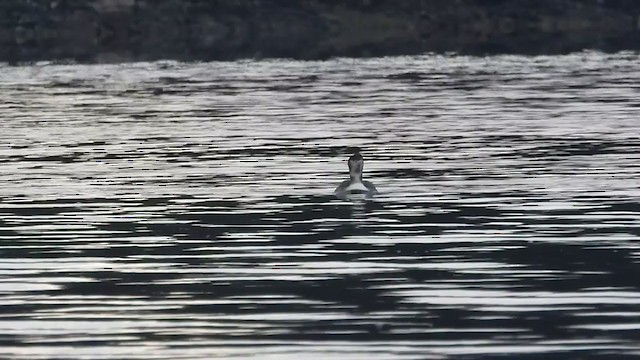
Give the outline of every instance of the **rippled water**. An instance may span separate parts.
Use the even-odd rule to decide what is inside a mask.
[[[426,56],[317,62],[247,61],[228,63],[143,63],[116,65],[37,65],[0,68],[0,357],[15,359],[202,359],[235,357],[263,359],[324,358],[354,359],[589,358],[640,356],[640,117],[640,55],[582,53],[563,56],[523,57],[519,56],[471,57]],[[365,175],[383,193],[369,201],[336,199],[331,192],[345,176],[350,147],[360,147],[366,160]]]

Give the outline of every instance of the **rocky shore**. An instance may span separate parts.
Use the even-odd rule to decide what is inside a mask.
[[[377,56],[434,52],[453,52],[475,54],[500,53],[549,54],[592,49],[607,51],[640,48],[640,0],[367,0],[342,1],[334,0],[6,0],[0,2],[0,61],[14,63],[41,60],[73,60],[81,62],[109,62],[162,59],[193,60],[227,60],[246,58],[282,57],[302,59],[322,59],[339,56]]]

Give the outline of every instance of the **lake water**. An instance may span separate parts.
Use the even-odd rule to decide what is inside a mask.
[[[0,66],[0,359],[199,359],[228,358],[281,359],[537,359],[638,358],[640,352],[640,54],[606,54],[587,52],[561,56],[427,56],[309,62],[277,60],[200,63],[157,62],[114,65],[37,64],[19,67]],[[332,191],[347,175],[346,159],[357,146],[365,158],[365,176],[382,194],[368,200],[334,198]]]

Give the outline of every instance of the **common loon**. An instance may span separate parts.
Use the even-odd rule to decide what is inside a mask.
[[[335,189],[334,193],[338,195],[343,195],[349,193],[363,193],[367,195],[379,194],[377,190],[371,182],[362,180],[362,176],[364,161],[363,157],[358,152],[348,159],[348,163],[350,179],[344,181]]]

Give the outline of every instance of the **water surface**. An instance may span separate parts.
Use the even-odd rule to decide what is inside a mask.
[[[306,62],[278,60],[207,63],[158,62],[115,65],[62,65],[46,64],[0,68],[0,357],[15,359],[183,359],[242,358],[269,359],[325,358],[356,359],[596,358],[640,356],[640,192],[637,181],[640,176],[640,57],[635,53],[584,53],[561,56],[428,56]],[[346,159],[353,147],[360,147],[365,158],[365,175],[383,194],[367,201],[336,199],[331,192],[346,175]]]

